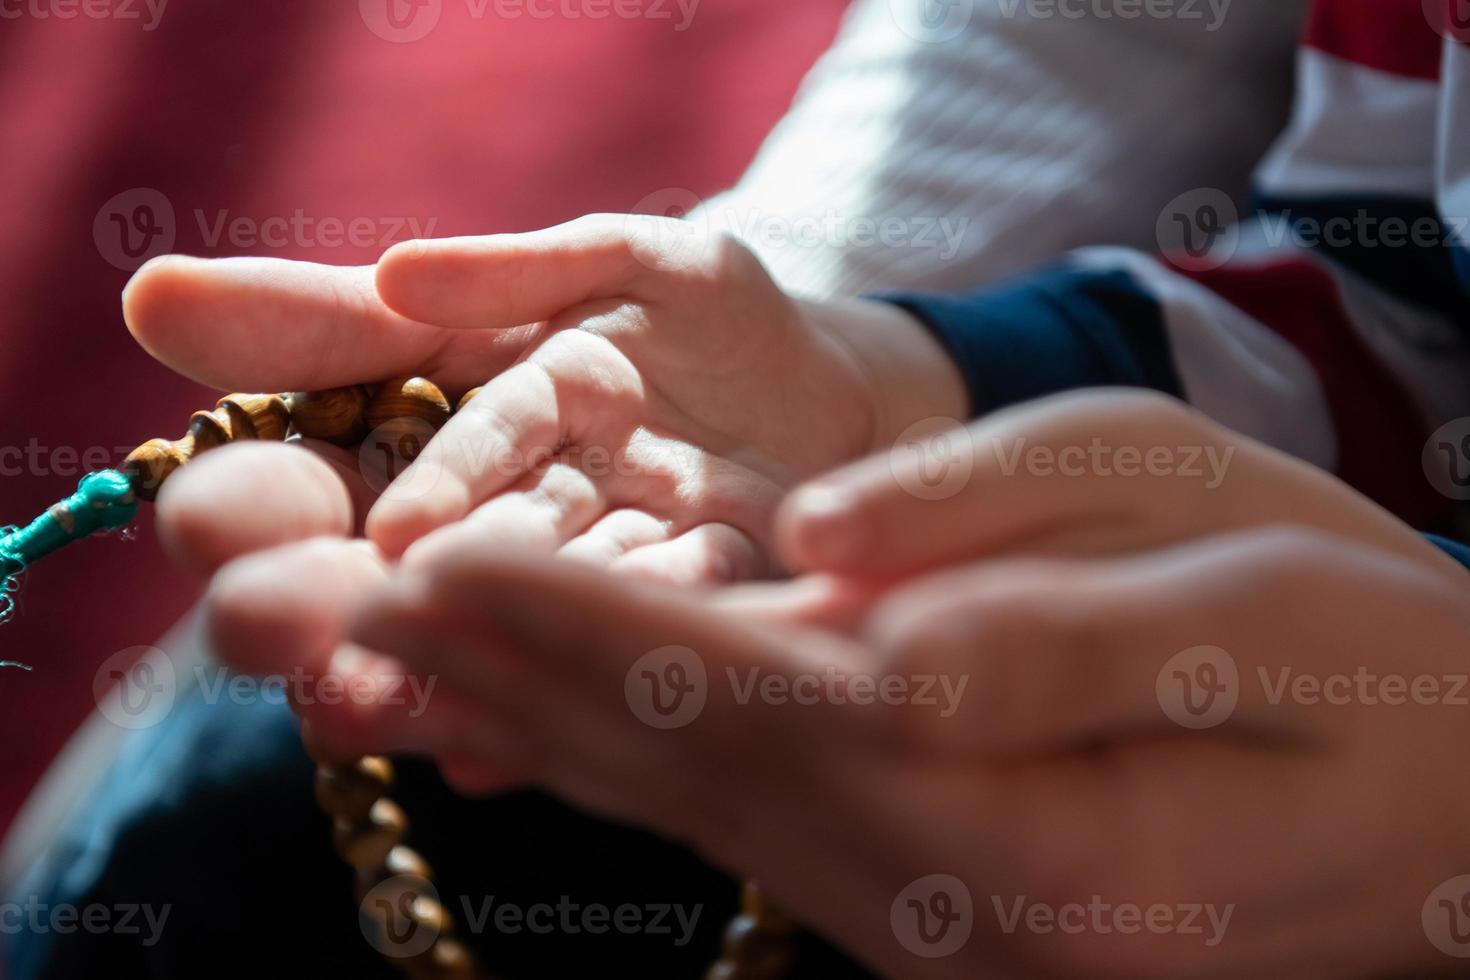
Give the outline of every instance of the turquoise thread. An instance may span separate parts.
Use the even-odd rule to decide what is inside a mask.
[[[106,470],[86,475],[79,484],[76,493],[54,505],[24,528],[8,527],[0,530],[0,623],[7,621],[13,613],[15,605],[13,594],[19,586],[18,577],[28,566],[67,545],[96,533],[116,530],[130,523],[136,515],[138,504],[129,477],[115,470]],[[23,665],[0,662],[0,667]]]

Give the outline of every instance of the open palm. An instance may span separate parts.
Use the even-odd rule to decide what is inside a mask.
[[[376,268],[340,268],[261,259],[206,261],[173,257],[144,267],[124,299],[130,329],[157,358],[199,381],[222,388],[253,390],[315,389],[409,375],[430,376],[453,398],[476,386],[482,389],[429,444],[428,450],[378,497],[356,454],[325,452],[330,468],[288,446],[232,447],[202,461],[163,502],[166,529],[193,562],[209,568],[247,550],[349,529],[366,515],[365,532],[390,558],[415,548],[430,554],[438,530],[480,534],[489,546],[555,551],[676,581],[721,581],[766,571],[770,520],[782,492],[797,480],[870,449],[875,435],[875,398],[862,361],[825,324],[826,313],[787,298],[743,246],[669,219],[596,216],[536,233],[407,243],[389,251]]]

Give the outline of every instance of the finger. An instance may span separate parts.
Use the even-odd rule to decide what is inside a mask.
[[[243,672],[255,674],[287,673],[297,669],[320,675],[342,639],[343,628],[355,606],[387,580],[388,568],[378,552],[367,542],[320,537],[249,554],[225,565],[214,578],[204,600],[206,621],[215,650],[223,662]]]
[[[131,333],[150,354],[171,368],[202,383],[225,390],[280,391],[318,389],[408,375],[431,375],[449,389],[470,388],[510,363],[524,341],[523,335],[460,334],[395,314],[377,297],[372,267],[339,267],[267,258],[201,259],[170,255],[149,262],[131,280],[123,295],[124,316]]]
[[[473,798],[487,797],[525,788],[530,782],[529,775],[512,764],[500,764],[488,761],[476,752],[476,746],[440,753],[437,760],[439,770],[446,783],[461,795]]]
[[[968,428],[952,428],[870,458],[797,491],[787,500],[777,521],[782,555],[797,568],[883,575],[1019,546],[1050,531],[1089,525],[1106,515],[1131,512],[1138,482],[1059,480],[1020,465],[1008,449],[1051,451],[1132,426],[1131,440],[1146,436],[1139,426],[1160,427],[1149,413],[1160,400],[1108,392],[1062,396],[996,414]]]
[[[672,593],[562,560],[489,558],[468,549],[421,570],[418,581],[402,581],[381,601],[364,610],[351,633],[360,644],[387,651],[415,668],[441,671],[446,684],[472,694],[546,754],[531,763],[539,779],[565,795],[624,817],[642,819],[697,839],[730,814],[728,794],[750,791],[754,783],[808,783],[807,760],[789,749],[808,740],[810,726],[826,726],[839,737],[851,737],[831,716],[844,707],[738,697],[726,673],[817,673],[834,664],[849,672],[862,655],[853,647],[818,633],[783,646],[746,624],[728,621]],[[639,669],[670,649],[704,681],[693,681],[705,697],[676,732],[650,722],[652,707],[641,702]],[[738,759],[763,760],[742,768]],[[711,770],[711,758],[725,763]]]
[[[177,471],[163,487],[158,500],[159,531],[167,551],[182,566],[201,575],[211,574],[220,566],[244,554],[318,536],[346,537],[353,531],[353,495],[345,479],[351,479],[361,495],[366,489],[357,473],[331,463],[297,445],[257,442],[242,442],[217,448]]]
[[[518,702],[527,693],[485,676],[475,660],[489,660],[497,670],[535,668],[561,687],[581,685],[610,716],[631,719],[624,688],[630,670],[649,652],[673,644],[690,648],[706,661],[711,680],[708,712],[758,712],[730,694],[723,667],[816,671],[824,664],[848,665],[861,659],[858,649],[841,639],[813,634],[788,647],[756,624],[734,621],[677,592],[601,572],[578,563],[537,556],[487,554],[466,537],[457,549],[444,549],[433,564],[419,567],[392,588],[384,601],[364,610],[351,635],[365,645],[399,654],[406,662],[441,669],[448,682],[479,691],[484,697],[500,703]],[[479,647],[479,655],[453,651],[455,646]]]
[[[456,328],[500,328],[552,319],[567,309],[598,299],[637,295],[648,280],[649,267],[639,260],[637,226],[625,216],[592,215],[552,228],[521,234],[425,240],[401,243],[388,250],[377,265],[377,289],[386,304],[406,317]]]
[[[433,674],[409,672],[398,660],[342,642],[344,626],[353,611],[387,581],[388,567],[367,542],[319,538],[248,556],[226,566],[216,578],[203,604],[213,647],[223,663],[243,673],[281,676],[294,709],[309,725],[318,741],[343,757],[375,753],[456,751],[471,743],[482,757],[493,758],[508,736],[476,703],[441,687]]]
[[[366,535],[391,556],[398,556],[429,533],[463,518],[478,504],[511,485],[541,462],[548,460],[563,441],[564,426],[554,385],[542,370],[523,362],[491,381],[435,435],[422,452],[388,487],[367,518]]]
[[[334,650],[321,674],[298,670],[287,678],[293,707],[318,744],[330,746],[334,758],[405,753],[441,756],[463,756],[470,751],[483,763],[501,766],[518,744],[514,734],[475,701],[442,684],[434,674],[408,671],[397,659],[344,642]]]
[[[1358,618],[1341,628],[1345,573],[1365,550],[1316,532],[1271,530],[1239,533],[1192,542],[1143,557],[1086,561],[1012,559],[943,572],[898,590],[878,606],[868,627],[868,637],[885,659],[885,670],[905,676],[935,677],[951,711],[906,713],[926,744],[1003,753],[1042,751],[1141,736],[1211,730],[1226,737],[1309,739],[1315,723],[1301,707],[1277,696],[1268,680],[1284,669],[1311,672],[1324,655],[1331,657],[1364,638]],[[1280,625],[1287,617],[1321,623],[1320,636],[1283,638]],[[1368,567],[1395,560],[1371,550]],[[1304,580],[1316,583],[1309,594],[1299,587]]]
[[[584,532],[568,541],[558,552],[562,557],[597,566],[607,566],[632,550],[668,540],[669,529],[667,523],[643,511],[625,508],[616,510],[602,517]]]
[[[420,456],[390,485],[368,519],[368,535],[390,555],[400,555],[409,545],[430,532],[465,517],[475,507],[513,484],[521,476],[547,464],[563,451],[592,440],[595,445],[608,445],[607,420],[627,415],[620,407],[642,399],[642,381],[627,360],[603,339],[578,331],[565,331],[538,347],[527,359],[491,381],[437,433]]]
[[[764,552],[748,535],[734,527],[722,524],[704,524],[667,541],[651,544],[631,551],[612,562],[611,569],[618,573],[679,586],[712,587],[769,576],[772,570]]]
[[[862,582],[817,574],[804,576],[791,581],[737,585],[712,593],[710,601],[716,608],[736,617],[752,617],[766,622],[791,624],[826,629],[847,634],[857,634],[883,590]]]
[[[582,472],[558,462],[540,473],[530,474],[506,492],[479,506],[465,519],[426,536],[408,549],[403,558],[404,569],[411,570],[434,565],[439,554],[469,545],[487,553],[518,554],[523,553],[552,554],[584,530],[605,511],[605,502],[596,483]]]
[[[955,429],[863,462],[791,495],[777,521],[781,553],[793,567],[883,578],[953,561],[1003,553],[1092,555],[1125,552],[1260,523],[1298,523],[1369,539],[1397,551],[1405,551],[1403,528],[1387,514],[1316,469],[1219,426],[1176,401],[1152,394],[1105,390],[1060,396],[997,414],[964,430]],[[1251,488],[1271,486],[1268,506]]]
[[[699,523],[725,524],[740,529],[769,552],[773,546],[771,523],[785,491],[776,478],[715,452],[640,427],[623,440],[609,468],[608,494],[616,503],[674,517],[669,528],[674,535],[694,528],[687,515],[697,515]]]

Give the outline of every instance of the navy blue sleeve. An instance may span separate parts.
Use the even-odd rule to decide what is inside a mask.
[[[872,297],[907,309],[929,328],[955,360],[967,384],[974,416],[1043,396],[1084,387],[1109,386],[1145,387],[1181,397],[1182,386],[1173,365],[1162,310],[1156,300],[1128,273],[1058,267],[962,296],[884,293]]]

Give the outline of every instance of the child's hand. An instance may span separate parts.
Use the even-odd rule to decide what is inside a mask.
[[[746,250],[726,237],[690,242],[687,225],[667,219],[601,216],[532,234],[408,243],[389,250],[374,272],[259,260],[167,260],[140,271],[125,299],[129,323],[146,347],[167,364],[211,385],[259,390],[318,388],[418,373],[442,382],[453,397],[477,384],[485,389],[439,433],[422,459],[399,476],[366,518],[367,536],[393,557],[432,532],[465,519],[480,531],[487,547],[556,551],[676,581],[722,581],[767,572],[771,517],[780,496],[796,481],[863,454],[924,414],[962,414],[965,402],[958,375],[933,340],[905,314],[879,304],[815,307],[785,297]],[[166,525],[185,554],[208,568],[257,547],[351,529],[349,498],[329,469],[278,446],[221,449],[177,475],[161,501]],[[341,453],[334,461],[360,506],[372,497]]]

